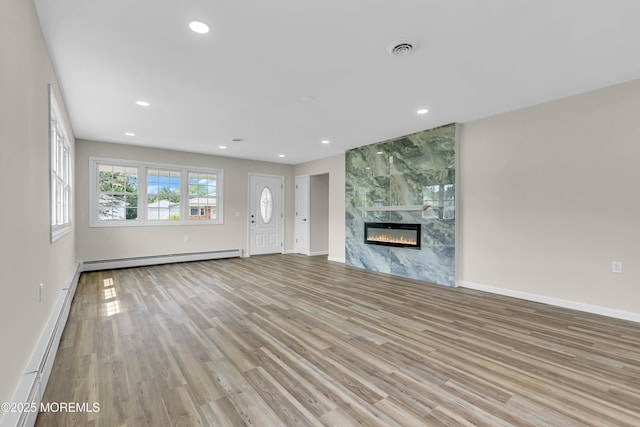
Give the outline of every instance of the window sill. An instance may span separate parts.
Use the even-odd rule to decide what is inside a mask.
[[[51,243],[53,243],[64,236],[72,232],[74,230],[70,222],[69,224],[62,226],[51,227]]]
[[[178,226],[216,225],[223,225],[224,221],[202,220],[194,220],[189,222],[183,221],[158,221],[154,222],[146,221],[145,222],[139,221],[127,221],[93,222],[88,226],[91,228],[102,228],[125,227],[155,227]]]

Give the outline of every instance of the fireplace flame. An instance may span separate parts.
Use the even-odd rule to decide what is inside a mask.
[[[383,234],[377,234],[379,235],[367,236],[367,240],[370,241],[393,243],[412,245],[417,245],[417,239],[410,238],[403,236],[390,236]]]

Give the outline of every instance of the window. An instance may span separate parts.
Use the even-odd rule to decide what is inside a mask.
[[[273,202],[272,193],[269,187],[265,187],[261,193],[260,202],[260,212],[262,221],[266,224],[270,223],[272,217],[273,211]]]
[[[124,165],[110,164],[98,164],[98,221],[125,221],[138,219],[138,207],[139,203],[138,192],[138,171],[136,167],[129,167]]]
[[[189,204],[190,212],[190,219],[197,220],[213,220],[217,219],[218,206],[217,205],[217,186],[218,174],[189,172],[188,177]]]
[[[219,170],[198,170],[194,168],[117,160],[92,158],[90,167],[93,180],[91,199],[91,227],[114,226],[178,225],[202,223],[222,224],[220,187],[223,172]]]
[[[51,238],[52,242],[71,231],[71,200],[72,196],[71,155],[71,146],[65,130],[65,124],[52,87],[49,84],[50,124],[50,186]]]
[[[177,170],[170,170],[150,169],[147,169],[147,220],[180,220],[180,190],[181,172]]]

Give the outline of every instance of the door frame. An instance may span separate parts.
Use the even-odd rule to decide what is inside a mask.
[[[295,202],[294,247],[295,252],[309,256],[310,254],[311,237],[310,233],[311,227],[311,212],[310,212],[311,196],[310,187],[311,175],[301,175],[295,177]],[[299,193],[302,189],[298,187],[302,184],[300,184],[303,179],[306,180],[306,188],[303,190],[306,191],[306,198],[307,204],[306,208],[307,218],[304,226],[306,233],[306,247],[301,247],[298,240],[302,225],[299,221],[299,211],[298,209],[300,200]]]
[[[252,177],[280,178],[281,187],[281,214],[279,231],[279,235],[278,237],[282,243],[281,248],[281,253],[285,252],[284,244],[285,238],[285,232],[284,228],[285,222],[285,177],[281,175],[266,174],[260,173],[248,172],[248,181],[247,185],[248,189],[247,196],[247,209],[246,217],[247,221],[246,226],[247,226],[246,253],[245,257],[251,257],[251,241],[252,237],[251,232],[251,205],[253,196]]]

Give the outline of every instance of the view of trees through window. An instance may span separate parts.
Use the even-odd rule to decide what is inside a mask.
[[[147,214],[149,220],[179,220],[181,217],[181,200],[180,196],[181,176],[181,172],[176,170],[147,169]]]
[[[99,167],[99,190],[100,194],[99,199],[98,214],[99,220],[136,220],[138,217],[138,171],[136,167],[128,167],[122,166],[101,164]]]
[[[99,226],[119,223],[140,224],[140,225],[177,223],[195,220],[205,220],[216,223],[221,221],[219,213],[220,201],[217,187],[222,178],[222,170],[206,170],[196,171],[184,168],[148,164],[139,165],[125,161],[96,160],[92,163],[92,172],[97,179],[93,198],[94,208],[92,219],[92,226]]]

